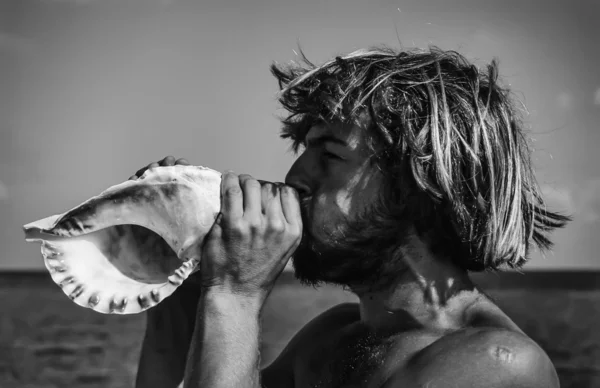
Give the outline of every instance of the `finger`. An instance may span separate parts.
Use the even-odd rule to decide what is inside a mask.
[[[137,171],[136,171],[135,175],[137,179],[138,178],[142,176],[149,167],[149,166],[149,165],[142,168]]]
[[[277,185],[272,183],[266,183],[261,186],[261,204],[263,214],[265,214],[268,219],[272,220],[281,219],[282,213],[280,197],[279,189]]]
[[[222,185],[221,189],[222,195],[223,218],[225,222],[230,222],[241,218],[243,214],[243,197],[238,176],[232,172],[226,172],[222,178]]]
[[[187,161],[188,160],[184,158],[180,158],[175,161],[175,165],[189,165],[191,164]]]
[[[157,167],[160,165],[156,162],[154,162],[136,171],[135,175],[131,176],[130,179],[136,179],[142,176],[146,171],[147,170],[156,167]]]
[[[244,209],[244,216],[253,217],[259,217],[261,213],[261,186],[259,182],[251,176],[247,174],[241,174],[239,177],[241,187],[243,191]]]
[[[158,163],[162,166],[173,166],[175,163],[175,158],[172,156],[167,156]]]
[[[285,218],[288,223],[294,225],[298,225],[302,223],[300,201],[298,193],[295,189],[289,186],[285,185],[281,189],[281,204],[283,213]]]

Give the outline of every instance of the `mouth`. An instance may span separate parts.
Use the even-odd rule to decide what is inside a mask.
[[[311,207],[313,198],[312,196],[308,196],[300,198],[300,206],[303,213],[308,212]]]
[[[313,197],[304,197],[300,199],[300,211],[302,220],[304,227],[305,228],[309,227],[311,220],[312,201]]]

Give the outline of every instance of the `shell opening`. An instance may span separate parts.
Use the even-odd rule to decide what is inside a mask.
[[[42,240],[42,253],[46,266],[54,280],[70,298],[80,305],[92,308],[96,311],[110,313],[135,313],[153,306],[172,293],[187,277],[195,269],[197,258],[185,261],[179,258],[174,250],[160,235],[145,227],[130,224],[112,226],[88,233],[72,237],[63,237],[32,230],[27,231],[27,240]]]

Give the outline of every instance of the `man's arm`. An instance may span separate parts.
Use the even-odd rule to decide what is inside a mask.
[[[185,387],[208,386],[220,386],[213,383],[221,379],[222,386],[246,387],[259,386],[266,388],[294,388],[294,373],[293,368],[297,355],[307,346],[351,323],[361,319],[357,304],[345,303],[333,307],[315,317],[294,335],[278,357],[267,367],[259,371],[259,323],[254,302],[240,304],[228,296],[207,294],[202,300],[204,307],[199,306],[198,326],[194,334],[194,338],[186,370],[187,377]],[[204,315],[204,320],[200,319],[203,314],[209,314],[207,310],[212,310],[211,316]],[[249,324],[248,317],[255,317],[252,325]],[[260,374],[260,386],[257,382]],[[208,376],[205,381],[203,376]]]
[[[177,388],[183,380],[185,364],[194,328],[196,311],[200,295],[200,287],[192,287],[187,284],[183,284],[170,296],[165,299],[159,304],[146,312],[146,330],[142,346],[139,362],[136,383],[136,388]]]
[[[302,234],[302,223],[298,193],[291,187],[258,181],[250,176],[225,173],[221,182],[221,210],[210,232],[206,237],[202,249],[199,273],[202,278],[203,291],[198,306],[195,328],[186,367],[185,388],[260,387],[259,356],[260,312],[267,297],[292,254],[299,245]]]
[[[194,346],[189,355],[190,342],[198,345],[198,336],[202,329],[199,329],[193,339],[197,310],[199,315],[200,287],[184,284],[176,290],[174,294],[153,308],[147,311],[146,330],[141,352],[136,383],[136,388],[172,388],[181,387],[187,359],[191,363],[190,370],[196,365],[202,365],[199,359],[202,352],[202,347]],[[297,334],[278,358],[268,367],[261,371],[263,386],[270,388],[275,387],[284,388],[293,387],[291,366],[294,350],[302,341]],[[226,329],[228,325],[235,321],[226,319],[229,310],[225,310],[211,318],[217,323],[212,323],[211,327]],[[249,329],[244,324],[254,312],[241,312],[244,323],[240,328]],[[202,343],[210,343],[210,339],[218,339],[219,336],[210,337]],[[239,328],[233,327],[233,332],[239,332]],[[205,324],[212,322],[211,319],[205,319]],[[235,354],[236,360],[240,354]],[[309,323],[308,328],[313,327]]]
[[[290,257],[298,246],[302,235],[302,222],[298,192],[288,186],[258,181],[250,176],[224,173],[221,180],[221,210],[202,247],[200,267],[197,277],[203,291],[196,309],[176,307],[169,311],[166,299],[150,313],[140,361],[136,386],[144,388],[158,386],[170,388],[179,383],[186,355],[188,360],[185,374],[186,388],[202,385],[204,387],[259,386],[259,313],[266,298]],[[138,171],[131,179],[136,179],[147,169],[155,166],[183,164],[188,162],[167,157],[160,162],[153,163]],[[195,322],[187,315],[186,311],[195,311]],[[194,327],[194,333],[190,343],[189,327]]]
[[[210,290],[204,293],[198,305],[197,322],[191,344],[185,376],[185,388],[206,387],[260,387],[259,357],[260,325],[259,314],[263,302],[260,297],[233,295]]]

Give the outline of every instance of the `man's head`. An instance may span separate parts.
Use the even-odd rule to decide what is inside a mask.
[[[493,62],[482,72],[458,53],[435,49],[397,52],[387,49],[361,50],[316,66],[303,57],[304,63],[287,67],[271,66],[282,90],[280,101],[290,114],[283,121],[282,137],[292,139],[294,152],[306,148],[289,172],[286,182],[298,188],[304,201],[305,237],[294,259],[297,275],[310,283],[320,280],[344,283],[357,278],[375,278],[400,268],[399,262],[394,262],[394,253],[404,244],[407,233],[412,230],[435,252],[441,253],[464,269],[476,271],[522,266],[527,260],[531,241],[543,249],[552,246],[545,233],[564,225],[568,218],[546,210],[530,164],[530,153],[517,109],[508,90],[498,84],[497,64]],[[392,258],[382,263],[382,257]]]

